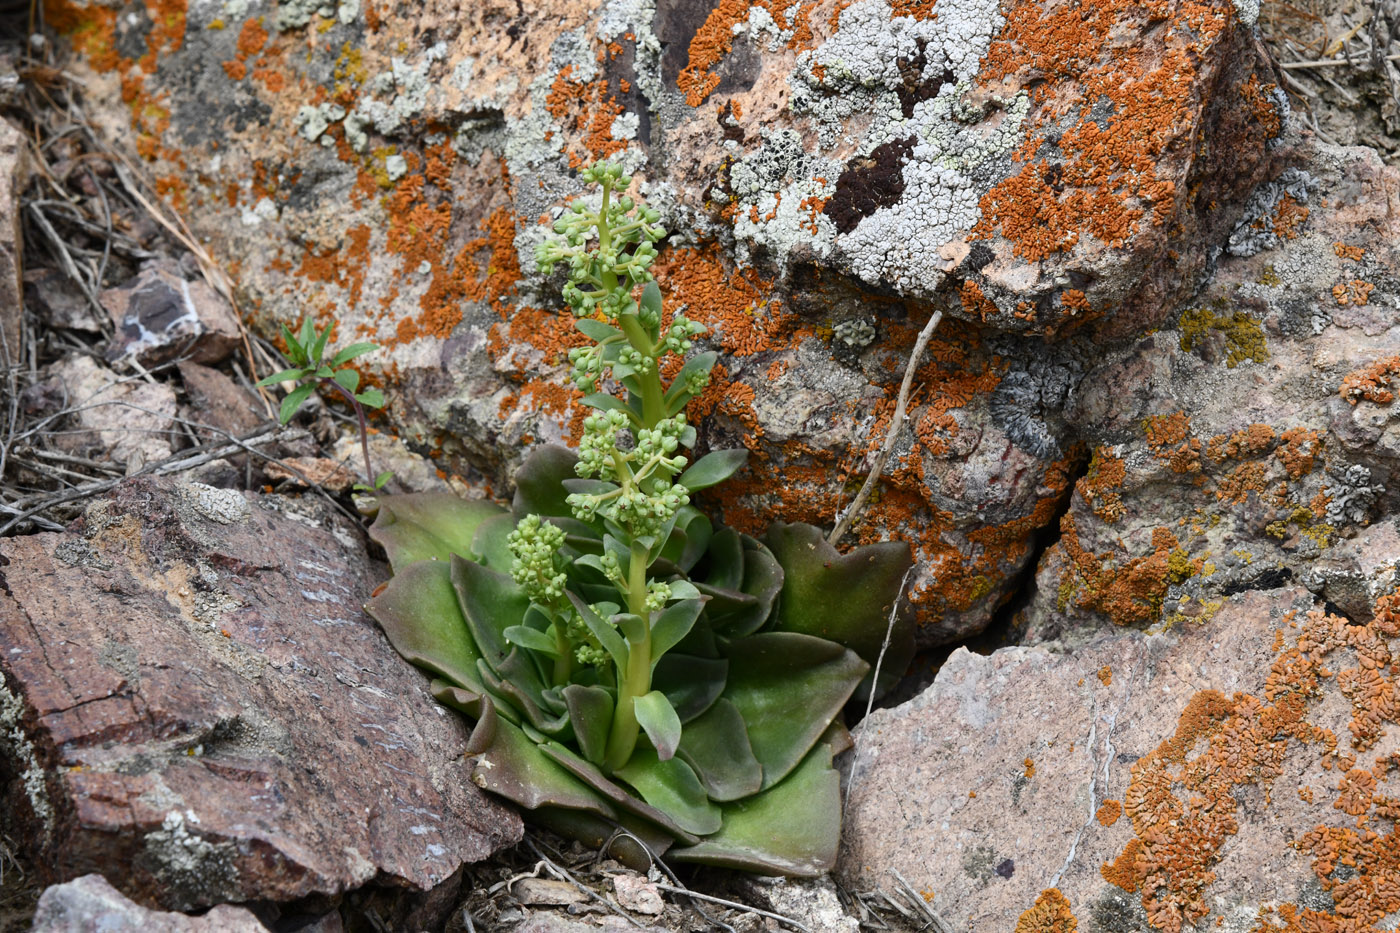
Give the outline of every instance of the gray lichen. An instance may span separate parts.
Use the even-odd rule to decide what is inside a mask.
[[[875,329],[870,322],[862,318],[843,320],[834,325],[833,332],[834,337],[849,347],[856,348],[863,348],[870,345],[875,340]]]
[[[1058,418],[1084,372],[1075,360],[1057,361],[1033,356],[1023,369],[1014,369],[1003,377],[989,402],[989,411],[994,422],[1016,446],[1040,459],[1056,459],[1062,455],[1063,447],[1050,423]]]
[[[0,677],[0,749],[20,770],[19,776],[32,811],[42,826],[46,840],[51,837],[55,820],[55,812],[48,795],[45,770],[40,762],[36,748],[25,733],[21,725],[24,708],[18,697],[7,688]]]
[[[1235,257],[1249,257],[1265,250],[1278,248],[1282,241],[1271,222],[1283,197],[1288,196],[1304,206],[1319,187],[1319,180],[1302,169],[1289,168],[1275,180],[1259,185],[1246,204],[1243,215],[1228,239],[1227,252]]]
[[[198,817],[191,811],[172,810],[165,816],[161,828],[148,833],[145,838],[145,853],[156,865],[155,875],[169,887],[171,898],[177,906],[190,905],[208,900],[207,893],[216,897],[233,888],[238,875],[235,860],[238,854],[236,845],[226,842],[212,842],[189,829],[191,825],[198,826]]]
[[[1369,468],[1354,463],[1341,471],[1330,471],[1334,482],[1323,487],[1323,492],[1330,497],[1326,509],[1326,519],[1330,524],[1339,525],[1347,523],[1363,524],[1368,521],[1370,512],[1384,487],[1370,484],[1371,474]]]

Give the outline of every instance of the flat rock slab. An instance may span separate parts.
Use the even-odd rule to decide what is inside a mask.
[[[48,888],[41,897],[34,919],[33,933],[171,933],[266,933],[267,929],[253,914],[243,908],[224,905],[215,907],[203,916],[194,917],[179,913],[150,910],[126,898],[100,875],[86,875],[73,881]]]
[[[949,931],[1016,930],[1023,912],[1032,911],[1027,930],[1070,930],[1069,913],[1084,931],[1112,931],[1393,929],[1382,921],[1400,910],[1400,870],[1395,859],[1397,713],[1393,703],[1398,624],[1392,597],[1378,602],[1375,617],[1364,625],[1314,610],[1314,597],[1301,587],[1243,593],[1227,601],[1209,625],[1187,625],[1155,637],[1127,631],[1064,652],[1021,646],[982,656],[956,651],[927,691],[906,705],[874,714],[858,732],[840,874],[851,889],[896,888],[895,870],[932,904]]]
[[[132,481],[91,506],[71,532],[0,541],[0,734],[9,754],[0,757],[5,806],[26,826],[35,858],[58,882],[96,871],[137,900],[179,910],[244,899],[283,901],[346,891],[371,882],[430,889],[521,836],[520,818],[470,784],[464,724],[432,701],[425,677],[400,659],[360,606],[386,572],[366,557],[362,540],[346,520],[308,500],[255,496],[205,486]]]

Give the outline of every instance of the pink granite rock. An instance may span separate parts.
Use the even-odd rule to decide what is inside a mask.
[[[342,518],[311,501],[164,482],[133,481],[90,506],[73,531],[0,541],[0,656],[4,799],[12,817],[26,827],[25,844],[53,882],[96,871],[141,903],[179,909],[250,899],[288,901],[375,885],[425,890],[460,881],[459,868],[519,839],[520,818],[470,784],[464,723],[432,700],[425,677],[401,660],[360,606],[384,571],[364,556],[364,540]]]

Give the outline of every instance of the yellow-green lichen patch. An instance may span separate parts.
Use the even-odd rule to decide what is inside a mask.
[[[1267,362],[1270,356],[1261,323],[1240,310],[1224,314],[1208,308],[1197,308],[1183,312],[1178,325],[1181,334],[1180,343],[1182,350],[1189,352],[1196,350],[1214,333],[1222,335],[1225,342],[1224,355],[1227,367],[1232,368],[1247,360],[1259,363]]]

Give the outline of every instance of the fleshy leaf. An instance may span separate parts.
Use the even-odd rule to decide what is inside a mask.
[[[699,779],[689,765],[677,758],[662,761],[653,749],[639,745],[631,759],[615,774],[636,789],[647,803],[665,813],[687,831],[703,837],[718,830],[721,824],[721,808],[709,800]]]
[[[722,696],[734,703],[745,721],[753,753],[764,769],[762,788],[772,787],[797,765],[838,714],[868,670],[868,665],[851,651],[834,642],[799,633],[769,631],[732,643],[726,651],[730,662],[727,684]]]
[[[471,544],[479,524],[504,512],[500,507],[486,500],[467,500],[450,493],[413,493],[381,497],[378,514],[369,531],[370,537],[384,547],[395,574],[414,561],[429,559],[445,561],[454,553],[468,558],[472,557]]]
[[[743,544],[741,536],[735,529],[724,527],[713,534],[708,547],[703,582],[717,589],[740,590],[744,575]]]
[[[714,486],[729,478],[743,466],[748,456],[747,448],[714,450],[697,461],[682,473],[677,482],[693,492]]]
[[[672,836],[649,823],[625,813],[619,814],[619,820],[614,822],[584,811],[542,807],[524,814],[528,821],[570,839],[578,840],[588,847],[599,850],[631,869],[643,873],[653,866],[655,858],[664,855],[674,841]],[[617,832],[619,826],[632,835]],[[638,838],[646,848],[638,845]]]
[[[431,685],[431,691],[435,699],[447,706],[457,709],[473,719],[475,723],[464,752],[468,756],[480,754],[490,747],[496,736],[498,710],[490,695],[485,693],[479,693],[456,686],[442,679],[434,679]]]
[[[571,684],[563,688],[563,695],[573,728],[575,739],[585,759],[594,764],[600,764],[604,759],[614,706],[613,696],[602,687]]]
[[[783,567],[785,574],[776,630],[805,633],[838,642],[859,654],[873,669],[885,639],[895,602],[900,598],[904,576],[912,561],[906,542],[885,542],[863,546],[843,556],[826,541],[820,529],[810,525],[776,523],[766,532],[765,541]],[[906,602],[897,618],[881,668],[877,697],[892,687],[904,674],[914,654],[913,619]],[[869,683],[862,684],[858,696],[868,696]]]
[[[514,559],[508,543],[508,537],[514,530],[518,522],[516,516],[509,512],[502,512],[481,522],[471,540],[470,547],[478,562],[489,569],[502,573],[509,573]]]
[[[690,631],[705,605],[703,599],[688,599],[673,603],[654,615],[651,625],[651,638],[652,665],[653,671],[657,663],[669,650],[682,641]]]
[[[505,629],[503,633],[504,638],[512,644],[538,652],[552,658],[558,657],[560,653],[554,639],[543,632],[523,625],[514,625]]]
[[[477,674],[477,661],[481,656],[472,638],[451,581],[449,564],[438,561],[424,561],[409,565],[388,581],[380,592],[367,603],[366,610],[379,624],[398,653],[408,661],[458,685],[480,693],[484,688]]]
[[[685,829],[672,817],[606,777],[597,767],[581,758],[571,750],[556,742],[548,742],[540,745],[540,751],[587,785],[614,806],[647,820],[670,833],[679,841],[692,845],[699,838]]]
[[[663,692],[659,690],[653,690],[648,693],[633,700],[635,715],[638,723],[654,745],[659,759],[665,761],[673,758],[681,737],[681,723],[676,712]]]
[[[576,478],[577,455],[567,448],[557,445],[545,445],[534,449],[527,457],[515,477],[516,487],[512,510],[519,518],[531,513],[543,516],[568,516],[572,514],[565,500],[567,494],[562,487],[562,480]]]
[[[729,700],[719,699],[707,712],[685,725],[677,754],[695,770],[711,799],[720,802],[736,800],[758,792],[762,782],[762,768],[752,751],[744,721],[737,708]]]
[[[529,668],[529,662],[522,650],[516,648],[500,667],[500,672],[494,671],[483,661],[479,662],[478,673],[486,688],[502,701],[502,709],[508,704],[523,715],[520,724],[537,730],[541,735],[566,741],[571,738],[571,726],[567,712],[561,709],[556,713],[545,708],[542,686]]]
[[[783,569],[768,549],[754,539],[744,536],[741,540],[742,546],[743,578],[738,591],[716,588],[706,583],[699,588],[713,598],[707,614],[717,633],[731,639],[747,636],[763,628],[772,614],[774,605],[783,587]]]
[[[723,692],[729,661],[722,659],[714,659],[671,653],[661,658],[653,667],[653,684],[665,694],[682,722],[687,723],[707,710]]]
[[[511,649],[504,637],[504,630],[522,621],[531,602],[522,589],[508,576],[453,554],[451,562],[451,579],[469,629],[483,660],[494,669],[502,663]]]
[[[831,752],[827,744],[819,742],[787,778],[767,791],[723,806],[723,826],[693,847],[671,851],[670,856],[676,860],[738,869],[764,874],[780,874],[799,877],[816,877],[830,870],[835,862],[839,842],[841,813],[839,773],[830,766]]]
[[[640,296],[639,303],[640,308],[659,321],[662,313],[662,295],[658,284],[653,280],[646,283]]]
[[[617,819],[617,810],[597,792],[541,751],[541,747],[532,742],[518,726],[498,717],[495,739],[485,753],[480,756],[473,770],[472,779],[479,787],[497,794],[529,809],[545,806],[587,811],[611,819]]]
[[[629,653],[626,642],[613,625],[603,618],[588,604],[584,602],[571,592],[566,591],[571,602],[591,632],[610,656],[620,670],[626,670]]]

